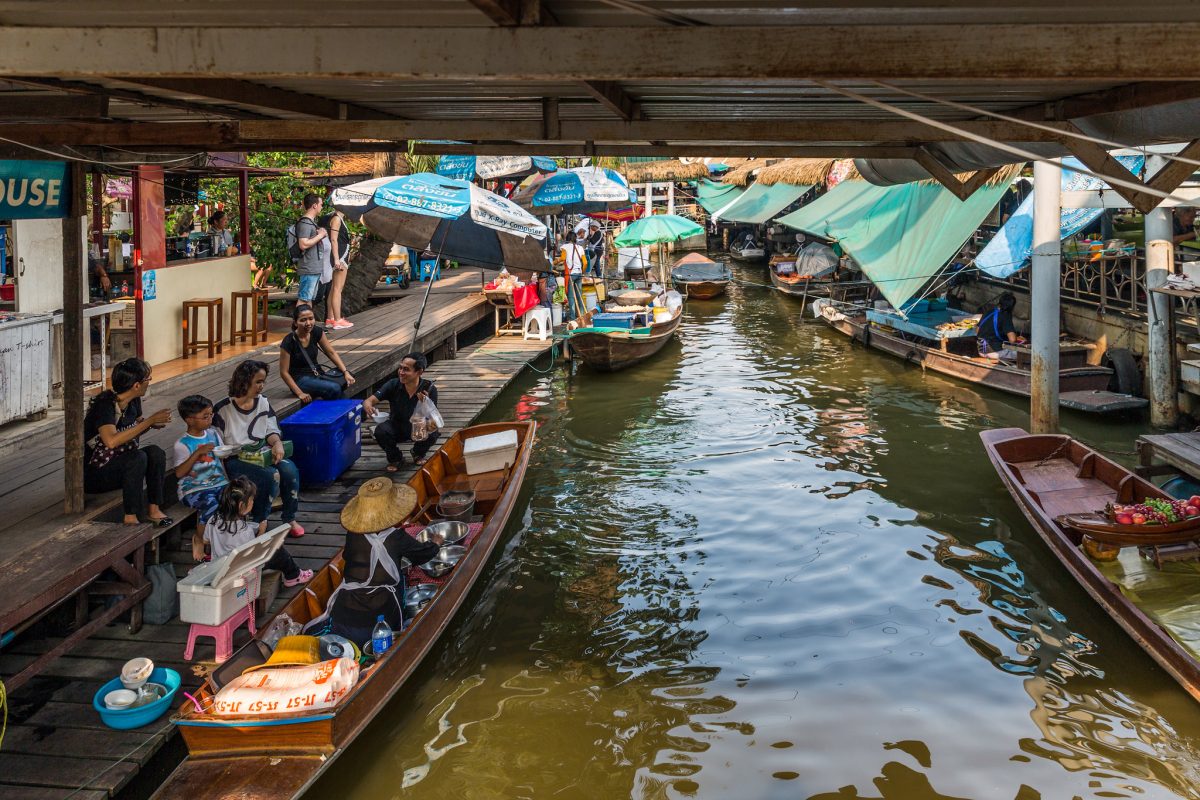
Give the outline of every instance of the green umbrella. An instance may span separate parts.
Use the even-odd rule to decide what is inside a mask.
[[[677,215],[656,215],[638,220],[627,226],[623,232],[613,240],[618,247],[632,247],[676,241],[680,239],[704,233],[704,227],[691,220]]]

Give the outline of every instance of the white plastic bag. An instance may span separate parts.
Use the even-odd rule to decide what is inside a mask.
[[[411,437],[413,441],[421,441],[427,438],[444,426],[444,421],[436,406],[429,397],[425,397],[418,401],[410,418],[412,429]]]

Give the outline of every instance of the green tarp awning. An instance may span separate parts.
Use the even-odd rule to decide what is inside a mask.
[[[708,214],[712,214],[730,203],[742,195],[745,190],[735,185],[714,182],[703,178],[697,185],[697,197],[698,201]]]
[[[953,258],[967,239],[999,201],[1008,185],[984,186],[963,202],[939,185],[912,183],[881,188],[861,181],[846,181],[806,207],[777,220],[785,225],[837,241],[855,260],[893,306],[899,309]]]
[[[759,224],[768,221],[811,189],[811,185],[795,185],[780,183],[769,186],[754,184],[732,204],[720,211],[719,218],[724,221],[751,224]]]

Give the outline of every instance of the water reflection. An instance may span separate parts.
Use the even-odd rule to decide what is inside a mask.
[[[983,426],[1024,424],[1021,403],[939,377],[856,347],[827,328],[800,322],[798,302],[745,282],[720,301],[689,304],[678,342],[635,370],[606,376],[575,368],[526,377],[499,399],[494,417],[538,420],[539,440],[509,537],[449,632],[395,703],[313,791],[313,796],[513,798],[999,798],[1193,797],[1199,778],[1197,707],[1076,586],[1021,516],[980,451],[977,434]],[[1138,429],[1070,417],[1066,428],[1104,447],[1127,447]],[[767,282],[764,271],[737,269],[751,283]]]

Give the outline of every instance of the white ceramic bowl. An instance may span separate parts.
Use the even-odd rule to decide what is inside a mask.
[[[111,710],[121,710],[129,708],[135,703],[138,698],[137,692],[127,689],[117,689],[106,694],[103,701],[106,707]]]
[[[241,449],[235,445],[221,445],[214,448],[213,453],[217,458],[227,458],[236,454]]]
[[[390,414],[388,412],[378,411],[372,415],[372,419],[376,424],[380,424],[384,422],[389,418]]]

